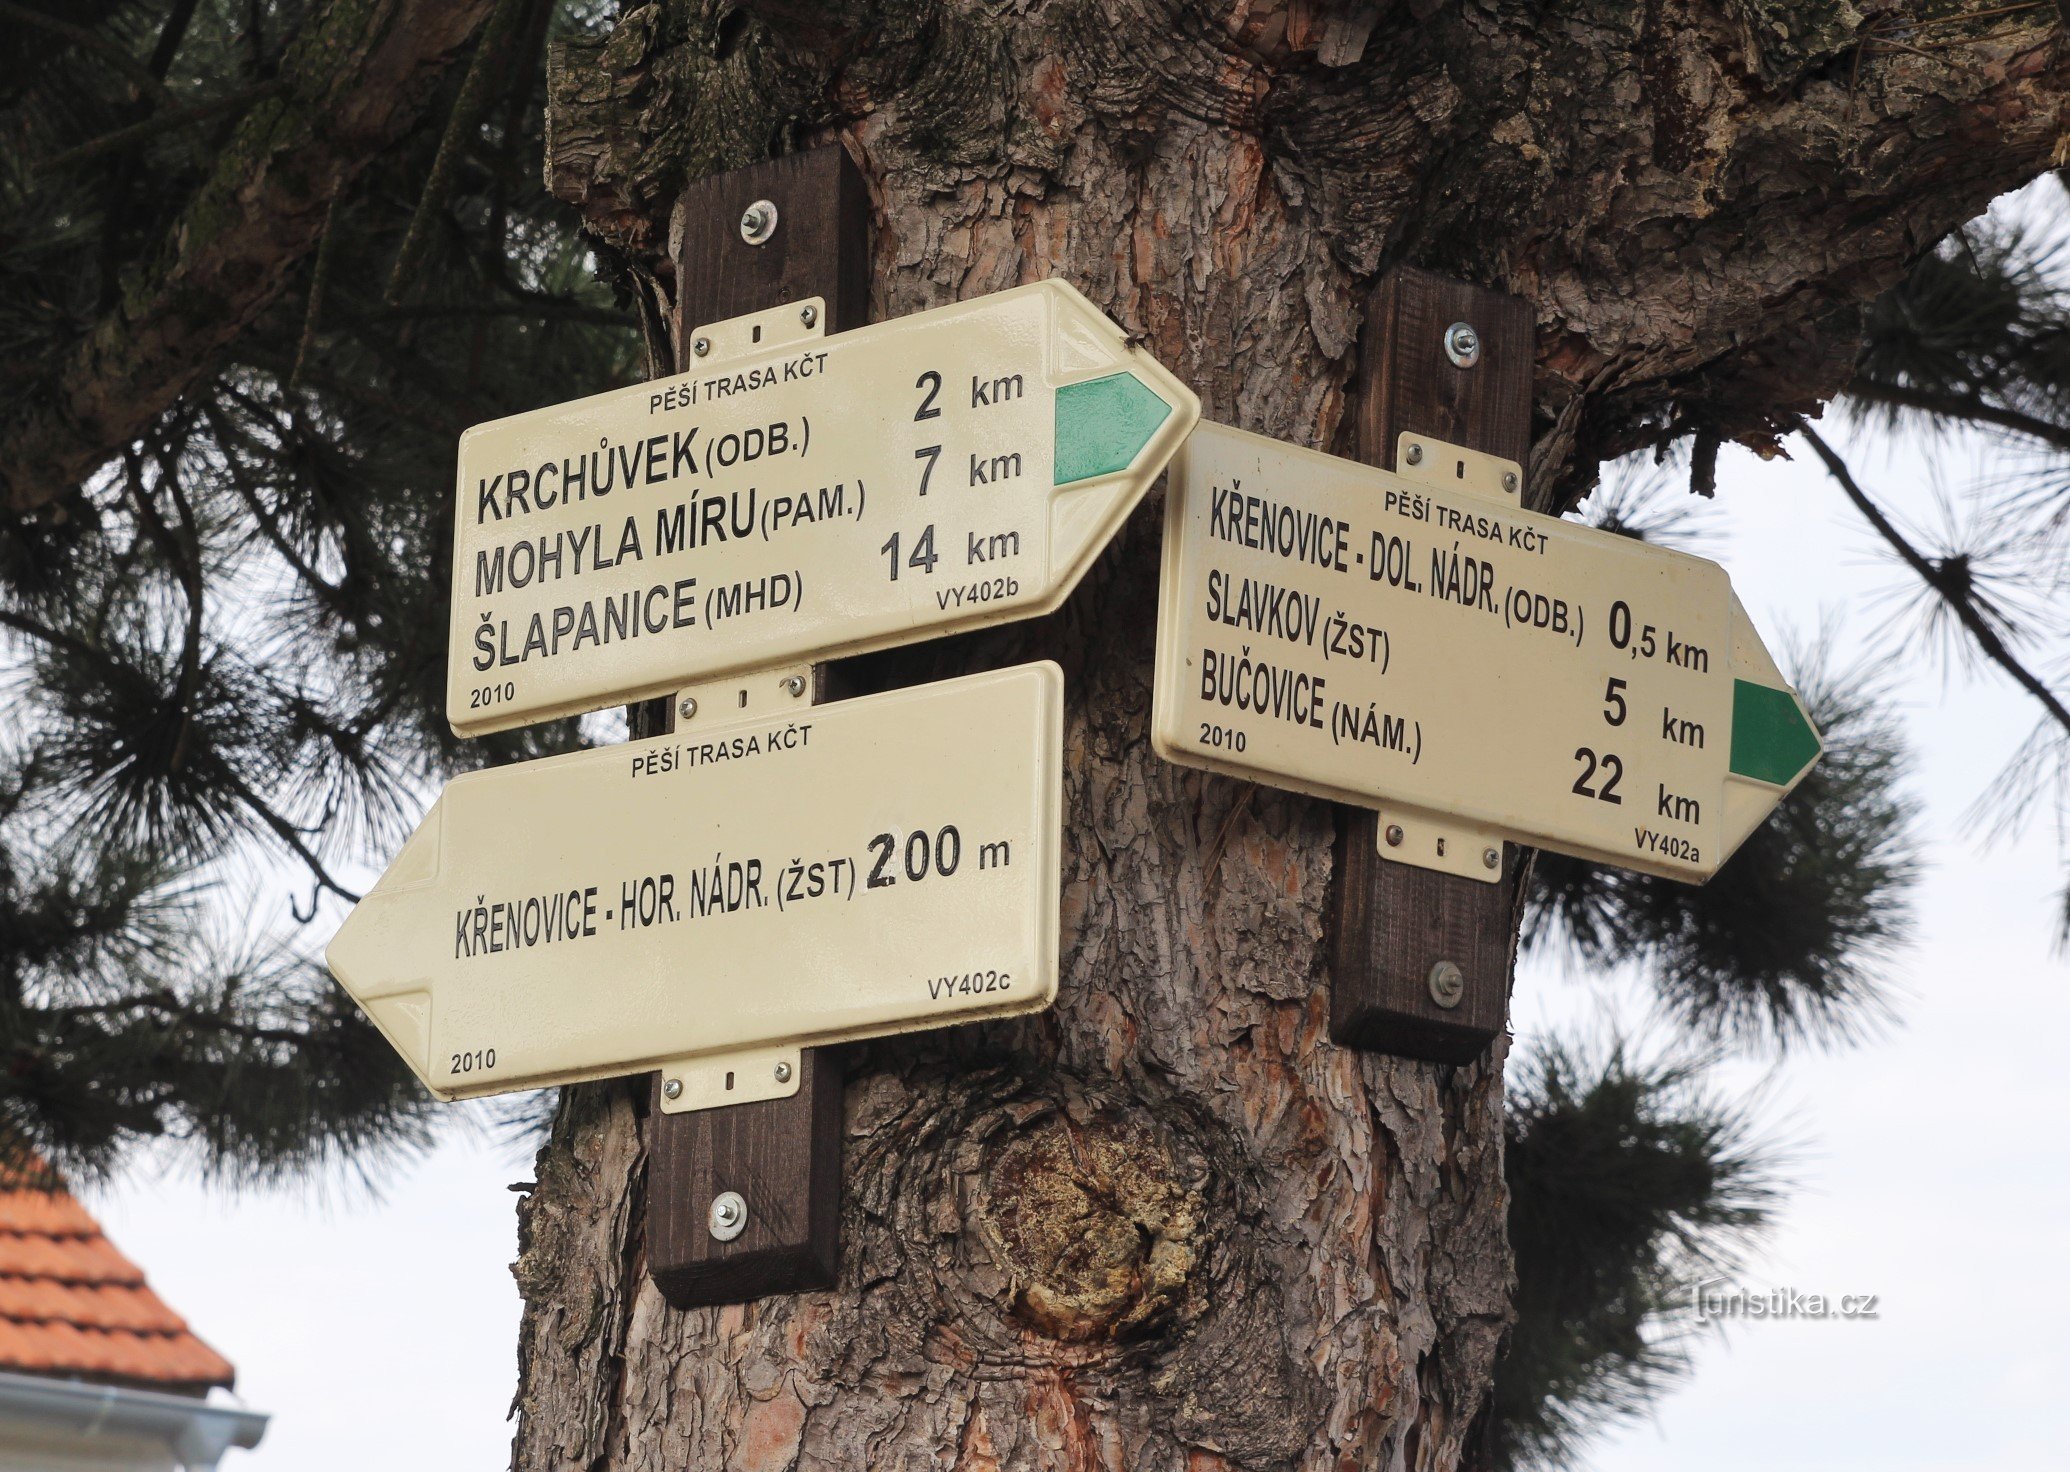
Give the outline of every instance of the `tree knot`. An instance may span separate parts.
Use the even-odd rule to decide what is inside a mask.
[[[1019,1322],[1064,1343],[1115,1342],[1141,1337],[1167,1322],[1182,1303],[1187,1282],[1201,1256],[1201,1200],[1178,1183],[1170,1143],[1155,1132],[1102,1113],[1082,1122],[1054,1113],[995,1143],[972,1208],[976,1224],[1009,1285],[1007,1309]]]

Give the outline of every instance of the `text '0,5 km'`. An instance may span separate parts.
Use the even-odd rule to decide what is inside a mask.
[[[459,458],[447,709],[454,730],[470,736],[642,698],[727,674],[875,649],[1050,611],[1063,600],[1152,483],[1198,417],[1198,399],[1065,282],[1049,281],[832,336],[760,334],[745,351],[702,358],[685,374],[481,425],[463,435]]]
[[[1203,423],[1176,459],[1167,509],[1153,721],[1154,745],[1167,759],[1501,837],[1689,882],[1707,879],[1810,768],[1821,745],[1716,563],[1522,509],[1516,496],[1454,488],[1452,452],[1413,478]],[[1494,880],[1498,865],[1477,863],[1428,864]]]
[[[1055,996],[1060,867],[1062,680],[1057,665],[1040,663],[800,710],[795,718],[750,719],[456,777],[373,890],[356,906],[326,952],[329,968],[433,1092],[448,1099],[633,1072],[779,1045],[811,1045],[1041,1009]]]

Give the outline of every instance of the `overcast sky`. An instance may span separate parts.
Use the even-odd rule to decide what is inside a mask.
[[[1899,1023],[1853,1050],[1728,1064],[1718,1085],[1763,1097],[1762,1118],[1797,1148],[1783,1221],[1743,1279],[1748,1288],[1878,1296],[1875,1321],[1742,1323],[1704,1341],[1695,1376],[1646,1419],[1603,1439],[1589,1462],[1596,1472],[1827,1469],[1840,1464],[1897,1472],[2070,1467],[2062,1409],[2070,1374],[2070,1292],[2059,1262],[2070,1209],[2060,1050],[2070,1031],[2070,967],[2051,950],[2052,916],[2067,871],[2052,826],[1983,842],[1962,820],[2036,722],[2036,709],[1996,674],[1952,675],[1911,660],[1896,686],[1915,760],[1928,870],[1918,890],[1918,937],[1893,968]],[[489,1472],[508,1464],[518,1304],[507,1266],[515,1254],[513,1182],[530,1179],[530,1159],[504,1142],[462,1134],[383,1184],[379,1202],[340,1182],[283,1194],[223,1198],[179,1180],[131,1180],[88,1198],[112,1236],[196,1330],[238,1364],[242,1398],[275,1417],[263,1447],[231,1458],[257,1472],[347,1472],[384,1464]],[[1835,621],[1843,654],[1888,637],[1897,570],[1805,451],[1785,465],[1726,450],[1709,554],[1725,564],[1758,629],[1779,649],[1785,633]],[[1554,965],[1527,963],[1519,975],[1513,1019],[1520,1039],[1579,1024],[1665,1038],[1633,977],[1577,977]],[[1971,446],[1893,447],[1833,426],[1869,489],[1891,507],[1930,522],[1933,480],[1962,487],[1989,470]]]

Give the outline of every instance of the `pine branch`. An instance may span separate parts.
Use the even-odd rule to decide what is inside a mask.
[[[1913,409],[1944,418],[1956,418],[1996,426],[2033,438],[2058,449],[2070,450],[2070,428],[2027,413],[1988,402],[1978,395],[1927,390],[1914,386],[1858,377],[1850,382],[1846,392],[1852,398],[1893,407]]]
[[[161,79],[167,75],[184,41],[198,4],[198,0],[176,0],[160,32],[147,66],[153,75]]]
[[[209,1168],[256,1180],[410,1139],[433,1117],[390,1047],[319,973],[212,960],[207,925],[245,939],[265,916],[213,901],[174,916],[135,898],[122,863],[151,864],[158,883],[247,859],[291,879],[297,919],[333,893],[351,899],[341,865],[385,844],[410,777],[565,748],[576,734],[563,726],[460,749],[440,719],[436,675],[442,631],[422,620],[450,531],[423,494],[450,476],[453,433],[553,394],[555,385],[623,375],[626,317],[608,310],[576,233],[536,191],[540,76],[528,60],[549,26],[606,24],[557,0],[519,0],[480,117],[461,141],[405,306],[382,307],[381,295],[463,81],[416,72],[415,117],[344,186],[302,127],[351,125],[393,97],[310,96],[306,37],[343,9],[386,14],[392,26],[436,10],[432,0],[150,1],[140,10],[95,0],[27,0],[167,64],[175,105],[157,108],[92,53],[35,29],[22,46],[63,56],[79,107],[35,115],[41,160],[5,263],[17,276],[13,392],[0,395],[0,637],[32,704],[0,770],[0,1075],[0,1121],[64,1161],[112,1165],[145,1141],[189,1141]],[[48,411],[76,444],[92,438],[65,400],[91,331],[110,354],[96,383],[127,392],[137,375],[200,369],[174,399],[104,437],[112,463],[33,516],[8,517],[4,506],[39,467],[11,457],[29,416]],[[174,228],[230,172],[216,142],[247,151],[257,124],[275,129],[211,228],[246,231],[248,213],[274,217],[273,245],[306,228],[306,246],[268,256],[247,238],[210,250],[267,281],[273,300],[202,357],[181,340],[217,332],[213,302],[165,308],[184,262]],[[188,109],[273,79],[273,92],[212,123]],[[320,70],[394,83],[397,68],[338,55]],[[245,609],[252,575],[273,579],[264,603]],[[477,5],[476,42],[497,0],[441,0]],[[146,137],[187,123],[162,149]]]
[[[357,904],[363,896],[342,886],[330,873],[296,828],[277,812],[243,780],[232,776],[227,779],[227,785],[232,794],[286,846],[302,860],[319,888],[334,894],[351,904]]]
[[[37,175],[54,173],[163,136],[167,132],[238,112],[254,103],[280,94],[282,87],[278,81],[269,81],[192,105],[155,112],[136,123],[101,136],[38,162],[31,171]]]
[[[302,375],[303,386],[334,395],[435,435],[449,438],[456,437],[466,426],[466,421],[446,418],[366,385],[358,384],[306,365]],[[292,370],[292,362],[263,352],[240,349],[240,358],[251,366],[276,375],[285,383]],[[440,401],[432,397],[425,402],[436,404]]]
[[[175,100],[160,76],[127,52],[92,30],[9,0],[0,0],[0,17],[56,35],[105,61],[138,88],[140,95],[148,96],[162,105]]]
[[[44,645],[52,651],[76,658],[102,669],[110,668],[115,662],[102,651],[91,644],[0,605],[0,627],[10,628]]]
[[[291,265],[315,247],[331,198],[418,122],[443,73],[477,31],[493,0],[368,0],[316,8],[279,68],[284,95],[253,106],[137,281],[128,285],[52,374],[48,393],[12,406],[0,421],[0,506],[26,513],[69,493],[212,369],[224,351],[279,298],[292,277]]]
[[[337,597],[339,589],[322,576],[289,541],[279,526],[277,516],[265,504],[250,481],[244,467],[234,454],[225,454],[224,461],[231,486],[246,506],[262,536],[297,576],[327,603]],[[204,413],[219,444],[256,447],[250,437],[226,423],[221,413],[212,405],[204,405]]]
[[[146,1012],[163,1021],[187,1029],[217,1033],[245,1041],[297,1045],[306,1041],[303,1035],[290,1029],[266,1027],[237,1021],[213,1011],[188,1005],[170,990],[160,989],[100,1003],[85,1003],[49,1009],[47,1015],[58,1020],[85,1019],[131,1018]]]
[[[618,329],[629,329],[637,324],[622,313],[569,300],[526,293],[515,302],[432,305],[389,307],[355,315],[347,320],[371,324],[399,321],[465,320],[479,318],[511,318],[563,321],[582,325]]]
[[[315,341],[341,232],[338,227],[339,196],[334,195],[327,210],[307,293],[302,330],[286,386],[291,393],[300,387]]]
[[[390,306],[403,302],[433,232],[434,223],[450,195],[462,153],[479,128],[481,118],[491,99],[492,87],[505,42],[520,8],[516,0],[498,0],[476,48],[394,265],[383,296]]]
[[[1949,574],[1942,564],[1920,552],[1870,499],[1839,455],[1800,417],[1795,425],[1856,508],[1900,558],[1946,603],[1983,653],[2035,699],[2066,734],[2070,736],[2070,708],[2014,654],[1976,605],[1973,596]]]
[[[1687,1293],[1692,1283],[1735,1267],[1772,1220],[1782,1192],[1785,1155],[1756,1131],[1751,1103],[1706,1087],[1704,1060],[1639,1059],[1618,1039],[1581,1046],[1554,1036],[1514,1057],[1507,1077],[1504,1172],[1511,1193],[1508,1226],[1516,1266],[1515,1322],[1494,1377],[1484,1464],[1505,1472],[1578,1466],[1582,1445],[1608,1425],[1641,1414],[1689,1371]]]
[[[175,708],[186,712],[197,693],[200,681],[204,607],[203,577],[197,549],[190,548],[165,521],[144,486],[140,467],[131,451],[128,478],[129,493],[141,524],[175,573],[181,587],[186,606],[179,681],[171,702]],[[190,536],[192,531],[191,517],[183,501],[178,500],[177,482],[168,471],[162,478],[173,490],[177,505]]]
[[[56,1007],[18,999],[4,1011],[10,1065],[0,1076],[0,1149],[21,1141],[72,1172],[105,1173],[129,1149],[150,1141],[181,1141],[198,1148],[202,1169],[242,1183],[273,1179],[341,1158],[364,1166],[388,1152],[418,1148],[428,1139],[427,1101],[396,1054],[341,993],[303,968],[281,965],[277,956],[230,958],[227,969],[204,949],[176,959],[182,983],[172,987],[147,974],[132,994],[105,1002]]]

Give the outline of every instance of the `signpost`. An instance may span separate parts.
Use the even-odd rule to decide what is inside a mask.
[[[1177,460],[1168,497],[1153,724],[1155,747],[1169,759],[1378,809],[1387,858],[1495,883],[1505,838],[1684,881],[1707,879],[1812,765],[1819,740],[1715,563],[1521,509],[1518,467],[1410,433],[1402,436],[1398,475],[1211,424],[1200,426]]]
[[[1043,663],[465,775],[449,783],[408,844],[328,946],[333,973],[434,1093],[448,1099],[658,1069],[667,1113],[796,1093],[801,1046],[1037,1010],[1053,998],[1057,975],[1062,680],[1056,665]]]
[[[882,648],[1055,609],[1132,510],[1198,417],[1198,399],[1065,282],[1049,281],[821,338],[817,298],[697,331],[682,375],[484,424],[461,438],[447,710],[454,729],[466,737],[660,694],[725,675]]]
[[[819,150],[698,183],[683,196],[676,329],[688,373],[471,429],[459,453],[448,700],[454,730],[470,736],[632,701],[630,743],[457,778],[328,948],[330,968],[434,1093],[448,1099],[653,1070],[647,1261],[671,1303],[722,1302],[831,1282],[837,1237],[840,1041],[1040,1010],[1057,988],[1062,739],[1061,671],[1045,663],[823,705],[815,662],[1049,612],[1064,599],[1172,457],[1152,739],[1167,758],[1380,810],[1379,823],[1340,864],[1333,1036],[1363,1044],[1370,1018],[1405,1021],[1412,1056],[1470,1058],[1500,1026],[1509,929],[1507,839],[1688,880],[1710,874],[1816,759],[1817,739],[1716,566],[1523,511],[1515,463],[1414,433],[1403,435],[1400,475],[1209,425],[1195,431],[1199,401],[1072,288],[1054,281],[863,327],[861,184],[839,150]],[[1368,395],[1368,420],[1450,406],[1467,434],[1497,416],[1520,439],[1528,398],[1528,321],[1517,303],[1401,271],[1382,290],[1382,391]],[[1493,313],[1504,372],[1475,378],[1456,323],[1445,350],[1464,377],[1438,381],[1398,349],[1401,323],[1457,298]],[[1394,954],[1414,926],[1473,963],[1465,1015],[1434,1020],[1394,995]]]
[[[1041,1009],[1056,990],[1062,677],[1047,664],[823,706],[820,661],[1040,614],[1061,604],[1198,419],[1197,399],[1066,283],[1049,282],[866,327],[867,199],[842,150],[825,147],[695,182],[677,204],[673,377],[474,427],[460,443],[448,674],[449,722],[467,737],[629,702],[630,744],[457,779],[329,948],[331,969],[435,1093],[450,1098],[654,1070],[646,1257],[657,1286],[680,1307],[829,1284],[838,1242],[840,1067],[827,1043]]]

